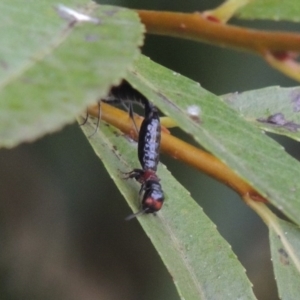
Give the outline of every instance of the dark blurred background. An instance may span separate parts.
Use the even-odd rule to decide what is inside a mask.
[[[24,144],[12,150],[0,150],[0,260],[0,299],[68,299],[73,300],[116,299],[173,299],[179,299],[171,279],[154,248],[136,220],[125,222],[124,217],[131,213],[127,205],[86,140],[76,123],[57,133],[30,144]],[[246,269],[258,298],[265,300],[278,299],[270,258],[267,229],[258,217],[229,189],[203,174],[167,157],[162,156],[162,160],[204,209],[206,213],[217,225],[220,232],[229,243]],[[164,37],[146,36],[143,52],[157,62],[200,83],[206,89],[218,95],[236,91],[240,92],[272,85],[293,86],[298,85],[271,68],[260,58],[247,54],[193,42]],[[118,5],[133,8],[190,12],[214,8],[223,1],[193,0],[112,1],[106,0],[99,3]],[[295,24],[275,24],[271,22],[234,21],[238,25],[266,29],[298,29]],[[299,146],[287,139],[279,138],[289,153],[299,158]]]

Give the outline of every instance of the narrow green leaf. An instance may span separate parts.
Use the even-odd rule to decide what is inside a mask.
[[[235,93],[222,96],[222,98],[240,114],[245,119],[261,129],[278,134],[287,136],[300,142],[300,87],[291,88],[269,87],[267,88],[240,93]]]
[[[279,209],[296,222],[300,223],[300,163],[287,154],[282,147],[270,138],[266,136],[259,130],[244,120],[218,97],[200,87],[200,85],[141,56],[132,70],[127,76],[127,80],[137,89],[153,102],[166,114],[172,117],[182,129],[190,134],[204,147],[220,159],[274,204]],[[199,109],[199,122],[190,116],[187,111],[195,106]]]
[[[251,200],[251,198],[246,196],[245,199],[246,203],[259,215],[269,228],[269,234],[272,258],[274,270],[279,292],[280,299],[285,300],[291,300],[298,299],[300,294],[300,284],[299,286],[300,278],[300,228],[288,222],[279,219],[265,204]]]
[[[274,225],[269,226],[269,233],[273,265],[279,293],[280,299],[285,300],[291,300],[298,299],[300,294],[300,228],[290,223],[277,218],[277,220]]]
[[[269,19],[277,21],[280,20],[284,20],[296,22],[300,22],[300,6],[298,0],[287,0],[283,1],[279,0],[254,0],[242,8],[237,16],[241,18],[250,19]]]
[[[1,27],[8,23],[14,23],[6,31],[14,31],[12,40],[4,30],[0,31],[1,44],[0,51],[3,66],[7,66],[7,72],[2,72],[2,89],[0,93],[0,146],[11,147],[23,141],[31,141],[45,134],[59,129],[64,125],[73,121],[75,116],[81,112],[90,104],[106,94],[112,85],[118,83],[124,75],[127,69],[138,55],[143,36],[143,28],[135,12],[125,9],[109,6],[100,6],[90,2],[83,11],[95,18],[99,18],[99,24],[86,22],[73,26],[66,20],[61,18],[53,6],[53,1],[43,2],[43,9],[39,10],[41,3],[37,1],[28,5],[21,4],[14,6],[12,1],[2,1],[0,6],[6,8],[6,15],[2,10]],[[45,39],[51,41],[44,43],[42,36],[45,30]],[[8,47],[15,49],[10,53]],[[17,27],[21,29],[18,35]],[[26,45],[32,43],[32,48]]]
[[[164,166],[160,165],[158,172],[166,197],[164,207],[155,215],[141,215],[138,219],[167,267],[182,299],[197,300],[203,299],[210,300],[255,299],[249,282],[241,265],[227,243],[218,233],[215,226],[208,218],[187,192],[171,175]],[[139,184],[132,180],[124,180],[121,172],[127,172],[139,166],[136,144],[131,142],[124,136],[111,127],[101,126],[100,130],[89,140],[96,153],[100,157],[112,178],[134,211],[138,211],[138,192],[140,188]],[[91,135],[96,128],[91,122],[81,128],[87,136]]]

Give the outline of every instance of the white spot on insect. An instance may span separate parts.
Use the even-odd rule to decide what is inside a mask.
[[[188,106],[186,110],[189,116],[195,121],[199,123],[200,121],[201,108],[199,106],[195,105],[192,105]]]
[[[56,8],[58,15],[62,18],[68,21],[72,22],[76,21],[77,22],[88,22],[96,24],[99,24],[100,22],[101,21],[97,18],[91,17],[85,14],[79,12],[75,10],[61,4],[59,4]]]

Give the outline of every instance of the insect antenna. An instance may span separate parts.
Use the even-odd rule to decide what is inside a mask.
[[[138,217],[138,216],[143,214],[146,213],[149,208],[148,207],[146,208],[141,210],[136,213],[131,214],[125,218],[125,221],[128,221],[134,218]]]
[[[88,112],[87,108],[86,111],[86,115],[83,122],[80,124],[79,125],[79,126],[83,126],[87,123],[89,115]]]
[[[131,101],[129,104],[129,116],[133,122],[135,129],[137,134],[139,134],[139,131],[134,118],[133,104]]]

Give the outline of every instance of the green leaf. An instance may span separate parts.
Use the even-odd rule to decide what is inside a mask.
[[[26,6],[23,1],[1,1],[2,12],[0,37],[1,41],[0,50],[1,63],[0,116],[0,146],[11,147],[25,141],[31,141],[45,134],[59,129],[66,124],[74,121],[75,116],[84,110],[87,106],[106,94],[112,85],[118,83],[124,75],[127,69],[138,55],[143,36],[143,28],[135,12],[125,9],[109,6],[99,6],[91,2],[79,11],[99,19],[99,24],[84,22],[73,26],[66,20],[61,18],[53,6],[53,1],[35,1]],[[67,4],[72,4],[72,9],[79,9],[76,5],[79,1],[67,1]]]
[[[240,93],[234,93],[222,96],[222,98],[240,114],[245,119],[261,129],[278,134],[287,136],[300,142],[300,87],[291,88],[269,87],[267,88]],[[273,123],[277,120],[276,124]]]
[[[280,299],[285,300],[291,300],[298,299],[300,294],[300,228],[288,222],[279,219],[275,217],[276,219],[274,223],[269,226],[269,233],[272,259],[274,268],[275,275],[279,292]]]
[[[300,21],[300,6],[298,0],[287,0],[283,1],[279,0],[254,0],[247,5],[242,8],[237,16],[241,18],[250,19],[269,19],[277,21],[284,20],[298,22]]]
[[[272,260],[280,298],[285,300],[299,299],[300,289],[299,281],[300,283],[300,228],[290,223],[280,219],[263,203],[253,201],[250,197],[245,197],[246,203],[259,215],[269,228],[269,234],[271,250]]]
[[[55,38],[62,30],[64,25],[60,18],[57,17],[54,8],[53,2],[48,0],[31,1],[30,5],[25,5],[23,0],[3,0],[1,3],[0,35],[1,39],[0,50],[1,63],[0,72],[0,86],[5,85],[27,69],[34,63],[33,59],[45,52],[50,48]],[[68,0],[64,1],[65,5],[76,5],[81,1]]]
[[[141,215],[138,219],[167,267],[182,299],[197,300],[202,299],[210,300],[255,299],[249,282],[241,265],[227,243],[218,233],[215,226],[203,212],[190,195],[171,175],[164,166],[160,165],[158,171],[166,198],[164,206],[156,215]],[[101,126],[97,133],[89,140],[96,153],[100,157],[112,178],[134,211],[138,211],[138,192],[141,186],[134,180],[124,180],[122,172],[127,172],[139,166],[136,145],[124,136],[111,127]],[[88,137],[95,131],[95,126],[89,121],[82,129]]]
[[[244,120],[231,108],[223,102],[220,98],[205,90],[197,83],[165,68],[144,57],[140,57],[133,69],[127,76],[127,80],[137,89],[153,102],[166,114],[172,117],[184,131],[194,136],[195,140],[221,160],[265,197],[280,210],[296,222],[300,224],[300,166],[299,162],[287,154],[282,147],[255,127]],[[195,105],[200,111],[199,116],[200,122],[194,121],[186,111]]]

